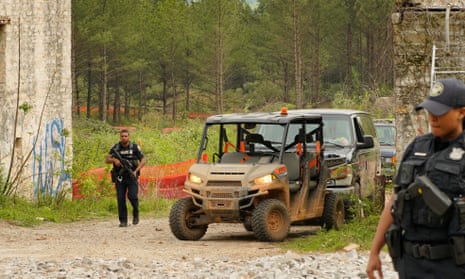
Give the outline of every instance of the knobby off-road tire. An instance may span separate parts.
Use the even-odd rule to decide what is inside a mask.
[[[325,198],[325,202],[323,216],[323,225],[326,230],[333,229],[339,230],[344,223],[345,218],[344,207],[344,203],[342,198],[338,195],[330,192],[326,194]]]
[[[192,224],[192,218],[197,218],[193,214],[194,211],[198,210],[198,206],[195,206],[191,198],[184,198],[177,201],[172,207],[170,211],[169,222],[170,228],[175,237],[181,240],[198,240],[204,236],[207,230],[208,225],[194,226]]]
[[[253,231],[252,222],[252,217],[248,217],[244,220],[243,225],[246,230],[247,231],[251,232]]]
[[[260,241],[267,241],[278,242],[284,240],[287,236],[289,231],[290,225],[290,216],[288,210],[285,205],[281,201],[274,199],[268,199],[270,200],[265,200],[258,204],[253,213],[252,218],[252,228],[255,235]]]

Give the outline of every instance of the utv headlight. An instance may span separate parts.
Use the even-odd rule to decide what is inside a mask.
[[[200,184],[202,183],[202,179],[198,176],[194,174],[190,173],[189,176],[189,181],[192,183],[196,184]]]
[[[267,174],[267,175],[254,179],[254,184],[268,184],[272,182],[272,181],[276,179],[276,177],[272,174]]]

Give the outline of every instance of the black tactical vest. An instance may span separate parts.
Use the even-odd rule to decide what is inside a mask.
[[[137,145],[134,143],[130,142],[128,146],[126,147],[120,145],[120,143],[115,144],[114,148],[113,146],[113,150],[114,150],[120,154],[122,158],[130,161],[132,165],[134,170],[137,168],[139,160],[136,154]],[[119,167],[114,166],[114,169],[118,172],[121,168]]]
[[[401,165],[396,178],[397,191],[407,188],[414,180],[416,176],[426,174],[429,179],[443,192],[452,199],[461,195],[465,195],[465,138],[463,132],[459,137],[450,143],[448,147],[440,151],[434,152],[434,137],[431,133],[416,138],[412,144],[411,152],[408,152]],[[446,242],[449,234],[449,224],[452,217],[453,209],[451,208],[442,216],[437,216],[425,203],[421,195],[403,202],[403,206],[398,206],[400,201],[395,201],[393,209],[393,215],[396,223],[400,225],[404,230],[404,235],[405,239],[410,241],[430,243],[441,242]],[[396,212],[396,210],[402,210],[402,212]]]

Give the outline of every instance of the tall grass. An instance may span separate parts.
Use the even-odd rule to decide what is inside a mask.
[[[65,223],[83,220],[117,218],[117,206],[115,197],[103,197],[97,200],[90,198],[79,200],[66,200],[59,204],[50,206],[42,205],[19,198],[12,198],[0,197],[0,219],[8,221],[10,223],[22,226],[32,226],[41,224],[45,222]],[[171,207],[174,201],[161,198],[155,199],[146,199],[142,198],[140,201],[140,212],[142,216],[159,217],[168,216]]]
[[[196,156],[203,128],[203,121],[186,119],[187,120],[179,120],[177,126],[169,132],[163,133],[164,126],[156,127],[157,123],[131,125],[130,140],[140,145],[147,161],[147,165],[160,165],[192,159]],[[73,175],[86,170],[105,166],[104,159],[113,145],[119,141],[119,129],[98,121],[82,119],[76,119],[73,123]],[[169,127],[168,122],[162,122]]]
[[[369,250],[371,246],[372,241],[379,218],[377,215],[372,215],[365,218],[358,218],[352,222],[344,225],[340,230],[329,230],[321,229],[317,230],[316,234],[302,238],[284,242],[280,246],[284,249],[295,250],[301,252],[319,251],[324,252],[332,252],[341,250],[350,244],[354,244],[358,245],[360,250]]]

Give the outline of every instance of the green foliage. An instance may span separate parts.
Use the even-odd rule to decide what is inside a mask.
[[[349,199],[351,199],[354,203],[349,214],[351,217],[349,221],[346,220],[346,224],[339,230],[327,230],[320,228],[313,234],[301,239],[290,240],[282,244],[282,248],[294,250],[301,252],[309,252],[313,251],[328,252],[332,252],[340,250],[350,244],[354,244],[358,245],[360,250],[370,250],[380,216],[379,211],[375,206],[375,203],[371,200],[365,199],[358,203],[354,196]],[[392,184],[388,184],[386,192],[391,192]]]
[[[32,105],[31,105],[27,103],[23,103],[23,104],[19,106],[19,109],[23,110],[25,114],[26,113],[28,112],[32,109]]]
[[[98,179],[92,176],[88,175],[80,175],[76,178],[79,182],[79,193],[87,199],[89,200],[93,200],[97,201],[105,197],[114,197],[116,194],[114,189],[114,185],[111,180],[107,175],[102,179]],[[106,166],[105,173],[109,173],[110,169]]]
[[[5,220],[20,226],[32,226],[41,224],[45,222],[54,222],[61,223],[100,218],[116,218],[117,214],[117,206],[115,197],[104,197],[97,199],[92,198],[80,200],[64,200],[62,204],[42,205],[36,203],[32,203],[20,198],[10,198],[0,196],[0,219]],[[167,216],[174,201],[163,199],[140,199],[140,212],[142,216],[149,216],[156,217]]]
[[[105,101],[107,105],[139,110],[141,114],[121,116],[122,112],[109,121],[120,124],[147,113],[159,112],[172,118],[171,112],[177,115],[194,111],[205,112],[220,111],[218,106],[224,106],[223,111],[255,111],[272,102],[296,103],[296,55],[302,64],[303,89],[308,98],[307,106],[315,106],[336,99],[336,105],[347,107],[358,103],[366,91],[373,100],[376,88],[392,87],[392,47],[390,43],[390,17],[394,0],[355,0],[351,1],[335,0],[294,1],[296,9],[287,0],[261,1],[255,11],[240,0],[211,0],[195,1],[151,0],[129,1],[72,0],[73,18],[74,50],[76,55],[75,72],[77,91],[88,97],[92,107],[102,106]],[[295,44],[297,39],[302,51],[297,56]],[[341,104],[340,97],[348,97],[352,101]],[[295,17],[299,18],[300,26],[295,26]],[[338,86],[340,91],[327,89]],[[110,116],[109,111],[99,114]],[[87,98],[79,98],[82,103]]]
[[[66,194],[67,194],[66,190],[62,189],[60,189],[57,193],[53,193],[47,189],[40,191],[40,187],[39,186],[37,196],[36,194],[37,202],[36,200],[37,205],[42,206],[58,206],[62,204],[66,198]]]
[[[172,205],[174,204],[175,200],[164,199],[160,199],[142,198],[140,204],[140,211],[145,213],[149,216],[155,217],[156,218],[169,216],[168,215]]]
[[[135,127],[135,131],[130,131],[130,140],[140,145],[147,161],[147,165],[158,165],[171,163],[188,160],[195,158],[202,133],[204,121],[187,119],[182,122],[176,127],[169,127],[170,122],[161,118],[156,122],[150,123],[151,127],[145,126],[139,126]],[[104,163],[104,159],[113,145],[119,141],[119,130],[97,121],[81,119],[74,119],[73,130],[73,174],[75,175],[85,170],[109,166]],[[169,132],[162,133],[163,127],[172,128]],[[153,126],[160,127],[160,129],[154,129]]]
[[[3,174],[3,168],[0,167],[0,198],[6,194],[4,193],[7,193],[11,187],[10,182],[9,184],[6,180],[5,182],[5,178]]]
[[[73,130],[73,179],[79,181],[79,192],[88,200],[98,201],[103,198],[115,196],[114,187],[108,174],[112,165],[105,164],[104,160],[112,146],[119,141],[119,130],[108,125],[97,121],[82,119],[75,119]],[[197,155],[199,142],[201,138],[204,122],[203,120],[193,120],[187,119],[182,121],[181,126],[176,127],[167,132],[162,132],[162,127],[171,128],[172,121],[159,116],[155,121],[151,121],[152,127],[142,126],[135,127],[135,131],[130,131],[130,140],[140,145],[146,158],[146,165],[149,166],[161,165],[194,159]],[[86,172],[97,168],[104,168],[105,175],[103,179],[93,177]],[[44,203],[50,203],[50,200],[44,200]],[[153,126],[161,128],[155,130]],[[158,197],[151,197],[157,199]]]
[[[73,175],[74,177],[83,171],[104,166],[104,158],[111,148],[119,139],[118,130],[104,123],[93,120],[85,120],[75,119],[73,122]]]
[[[374,236],[375,231],[379,218],[379,216],[372,215],[362,219],[358,219],[351,223],[345,225],[339,230],[329,230],[329,231],[322,229],[318,230],[315,235],[311,235],[301,239],[296,239],[291,241],[285,242],[280,246],[285,249],[290,249],[302,252],[318,251],[325,252],[332,252],[337,251],[352,243],[360,245],[360,250],[369,250]]]

